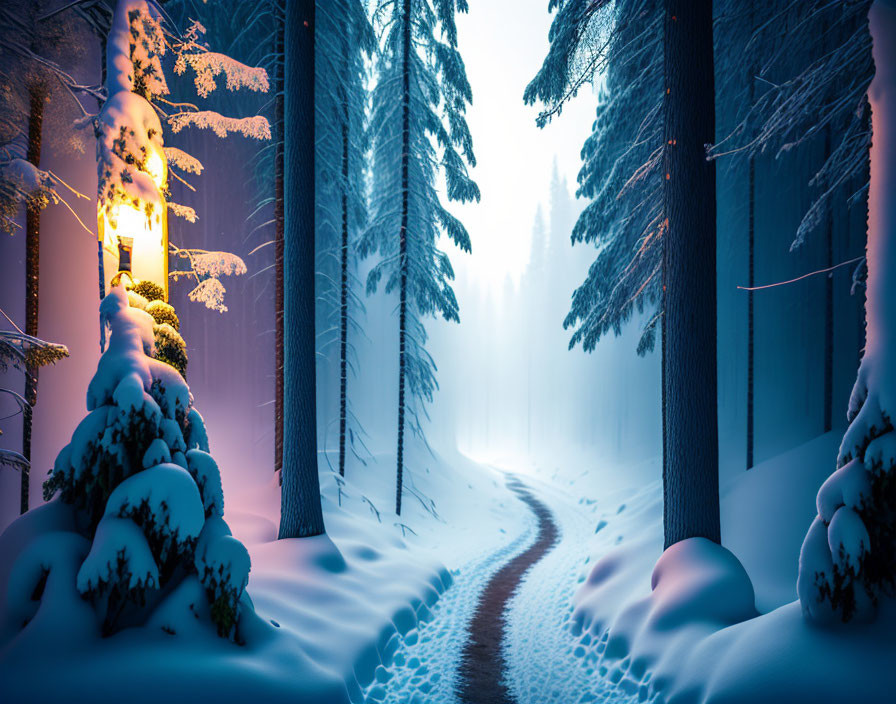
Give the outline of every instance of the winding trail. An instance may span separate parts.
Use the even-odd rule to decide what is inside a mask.
[[[528,548],[514,557],[492,575],[482,592],[479,603],[469,624],[467,641],[462,653],[457,690],[459,698],[464,704],[512,704],[515,700],[511,694],[506,679],[506,663],[502,650],[507,623],[507,607],[530,568],[543,558],[559,542],[560,532],[548,507],[535,497],[528,488],[513,475],[508,475],[507,485],[534,513],[538,522],[536,541]]]

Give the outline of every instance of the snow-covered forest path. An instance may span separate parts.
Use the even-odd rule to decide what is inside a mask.
[[[482,594],[468,630],[467,641],[461,659],[458,688],[463,704],[511,704],[514,700],[509,691],[503,645],[506,633],[508,604],[518,589],[525,574],[555,546],[560,536],[559,529],[547,507],[533,495],[531,491],[515,477],[510,474],[507,485],[533,511],[538,523],[536,540],[531,546],[510,560],[491,577]]]
[[[432,702],[443,704],[547,704],[542,693],[551,692],[556,702],[589,702],[607,688],[591,662],[574,652],[579,643],[569,629],[573,595],[580,584],[587,559],[588,540],[595,530],[592,512],[558,487],[526,482],[509,473],[506,480],[530,518],[522,532],[509,538],[499,550],[487,549],[452,574],[455,582],[434,607],[431,620],[390,643],[391,662],[377,669],[375,680],[365,691],[365,704],[417,704]]]

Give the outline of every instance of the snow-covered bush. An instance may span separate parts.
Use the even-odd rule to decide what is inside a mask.
[[[77,569],[67,571],[68,587],[92,604],[97,627],[106,635],[129,625],[145,623],[177,586],[191,575],[203,585],[208,602],[207,612],[220,635],[237,640],[240,609],[252,607],[244,593],[250,567],[248,554],[223,521],[223,497],[219,469],[208,451],[207,437],[201,416],[192,407],[192,397],[182,376],[151,355],[154,351],[153,321],[149,313],[129,305],[127,292],[117,286],[104,298],[99,311],[111,328],[111,340],[88,387],[87,415],[77,427],[70,443],[61,450],[44,488],[45,500],[64,503],[74,514],[72,539],[58,545],[77,547],[77,554],[65,557],[66,564],[77,559]],[[26,549],[11,566],[23,592],[40,602],[49,573],[54,569],[52,560],[34,561]],[[25,611],[27,606],[11,600],[6,607]],[[37,535],[35,542],[61,535],[58,530],[50,535]],[[19,629],[28,627],[27,619],[19,620]]]
[[[824,482],[817,496],[817,514],[804,541],[800,556],[798,591],[803,610],[808,617],[818,621],[849,620],[855,617],[866,618],[872,615],[880,596],[896,596],[896,471],[896,435],[888,423],[880,428],[866,428],[866,434],[857,445],[851,445],[848,432],[841,449],[838,469]]]

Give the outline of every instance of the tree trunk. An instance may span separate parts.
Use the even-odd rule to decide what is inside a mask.
[[[399,322],[399,375],[396,498],[396,513],[400,516],[402,496],[405,412],[406,338],[407,284],[408,261],[407,242],[409,211],[409,161],[410,139],[410,64],[409,60],[411,49],[411,0],[404,0],[403,51],[403,94],[402,117],[402,150],[401,173],[402,195],[401,223],[399,238],[400,277]]]
[[[344,63],[342,99],[342,178],[341,209],[342,223],[340,261],[340,365],[339,454],[338,464],[340,477],[345,475],[346,436],[347,430],[347,342],[348,320],[348,265],[349,243],[349,171],[350,119],[348,86],[351,76],[350,44],[348,40],[348,32],[343,32],[343,57]]]
[[[278,13],[275,46],[275,94],[274,111],[275,133],[277,137],[274,161],[274,213],[275,233],[274,237],[275,261],[275,371],[274,464],[275,472],[281,472],[283,465],[283,418],[284,332],[283,328],[284,294],[284,100],[284,75],[285,65],[284,46],[285,8],[282,2],[278,2]]]
[[[825,288],[824,362],[823,395],[823,432],[827,433],[833,429],[833,383],[834,367],[833,363],[834,351],[834,294],[833,275],[830,271],[826,277]],[[832,205],[828,204],[825,223],[826,255],[826,268],[831,269],[834,265],[834,237],[833,232],[834,226]],[[829,124],[825,129],[824,155],[826,161],[831,156],[831,128]]]
[[[97,252],[98,262],[98,289],[100,302],[105,298],[104,244],[103,240],[98,238],[97,242],[98,246]],[[106,58],[107,42],[107,37],[104,33],[100,38],[101,56],[101,85],[106,86],[107,68]],[[99,315],[100,349],[101,354],[105,351],[106,337],[106,327],[102,315]],[[102,110],[102,101],[97,98],[97,104],[98,110]]]
[[[33,337],[38,337],[39,299],[40,214],[42,208],[36,203],[29,203],[26,207],[25,333]],[[45,92],[41,85],[33,85],[30,90],[30,110],[28,128],[27,160],[36,167],[40,165]],[[26,403],[23,413],[22,454],[30,466],[31,458],[32,432],[32,409],[37,400],[38,368],[30,365],[25,369],[25,383],[24,396]],[[25,513],[29,508],[30,488],[30,467],[23,466],[21,472],[21,485],[20,508],[21,513]]]
[[[748,293],[748,334],[747,357],[746,464],[746,470],[752,469],[754,462],[755,426],[755,294],[751,289]],[[748,161],[748,287],[752,289],[755,285],[755,157],[751,152]],[[748,91],[749,107],[752,108],[755,98],[755,69],[751,64],[748,79]],[[750,34],[756,30],[755,8],[751,6],[750,17]]]
[[[754,464],[755,410],[755,291],[749,290],[748,295],[747,404],[747,434],[746,469],[751,469]],[[755,287],[755,157],[751,154],[748,161],[749,201],[748,232],[748,288]],[[752,84],[754,82],[751,76],[751,105],[753,93]]]
[[[665,31],[664,52],[666,93],[664,110],[665,168],[664,206],[667,222],[663,248],[665,345],[663,351],[665,361],[664,526],[666,547],[686,538],[701,537],[720,542],[718,467],[716,320],[716,219],[715,164],[707,160],[705,146],[715,140],[712,1],[708,0],[665,0]]]
[[[324,532],[320,496],[317,455],[316,411],[315,288],[315,207],[314,168],[315,164],[314,45],[315,0],[287,2],[285,40],[284,192],[285,196],[284,285],[283,464],[282,473],[280,539],[318,535]]]

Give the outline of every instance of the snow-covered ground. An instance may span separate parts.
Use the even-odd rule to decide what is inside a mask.
[[[877,621],[871,625],[853,624],[825,629],[808,624],[801,614],[795,588],[800,546],[815,512],[815,493],[833,466],[838,439],[836,431],[772,459],[739,476],[722,490],[723,543],[731,552],[702,541],[685,541],[662,556],[662,489],[659,482],[617,494],[599,513],[588,577],[575,596],[573,630],[577,635],[573,648],[588,671],[595,671],[590,695],[604,701],[735,702],[888,702],[896,688],[896,674],[890,664],[896,656],[896,644],[892,637],[896,614],[893,603],[882,603]]]
[[[205,626],[173,636],[151,627],[128,629],[105,639],[68,630],[61,616],[58,642],[11,640],[0,653],[3,702],[52,701],[63,691],[75,700],[119,702],[124,691],[133,702],[205,698],[236,702],[251,697],[261,701],[455,704],[459,658],[479,595],[496,570],[535,541],[535,515],[506,488],[506,471],[514,471],[551,511],[560,530],[561,542],[526,574],[506,613],[505,678],[518,703],[626,702],[887,701],[896,684],[894,670],[896,609],[885,603],[875,624],[824,629],[806,624],[794,599],[799,547],[814,513],[816,489],[829,473],[839,436],[835,431],[745,472],[722,489],[723,549],[704,541],[687,541],[662,554],[662,482],[631,480],[659,473],[658,460],[639,468],[584,467],[580,457],[559,458],[553,467],[482,465],[456,452],[432,455],[421,448],[411,450],[403,515],[393,514],[394,458],[386,454],[349,464],[345,481],[326,468],[321,473],[326,536],[292,541],[275,541],[279,491],[274,476],[265,481],[224,470],[226,518],[253,561],[248,590],[256,608],[243,647],[226,642]],[[10,530],[0,540],[1,553],[19,538]],[[54,677],[44,676],[50,662]]]
[[[173,636],[151,627],[126,630],[108,638],[68,632],[60,622],[61,637],[56,645],[13,638],[0,652],[0,675],[4,702],[54,701],[62,691],[76,700],[120,701],[124,691],[130,701],[184,700],[194,695],[235,702],[251,697],[264,701],[351,702],[382,699],[377,683],[387,669],[413,667],[413,658],[393,658],[396,652],[411,645],[421,632],[449,671],[461,645],[464,625],[479,588],[507,554],[522,548],[531,535],[531,521],[524,506],[505,488],[502,473],[476,464],[458,454],[446,458],[411,450],[404,509],[401,519],[394,514],[394,457],[382,456],[350,465],[345,481],[326,469],[321,474],[326,536],[290,541],[275,541],[280,492],[273,475],[268,483],[241,482],[225,470],[226,517],[234,533],[248,547],[252,562],[248,591],[257,613],[245,646],[229,644],[208,628]],[[15,548],[16,531],[10,530],[0,540],[0,554]],[[427,678],[423,670],[417,679],[405,678],[416,691]],[[399,689],[390,687],[390,701],[403,701]],[[42,676],[47,662],[53,662],[53,678]],[[438,600],[454,580],[457,584],[443,601]],[[432,629],[421,625],[434,619],[433,609],[438,616]],[[0,572],[0,587],[6,587],[6,572]],[[438,686],[438,674],[429,686]]]

